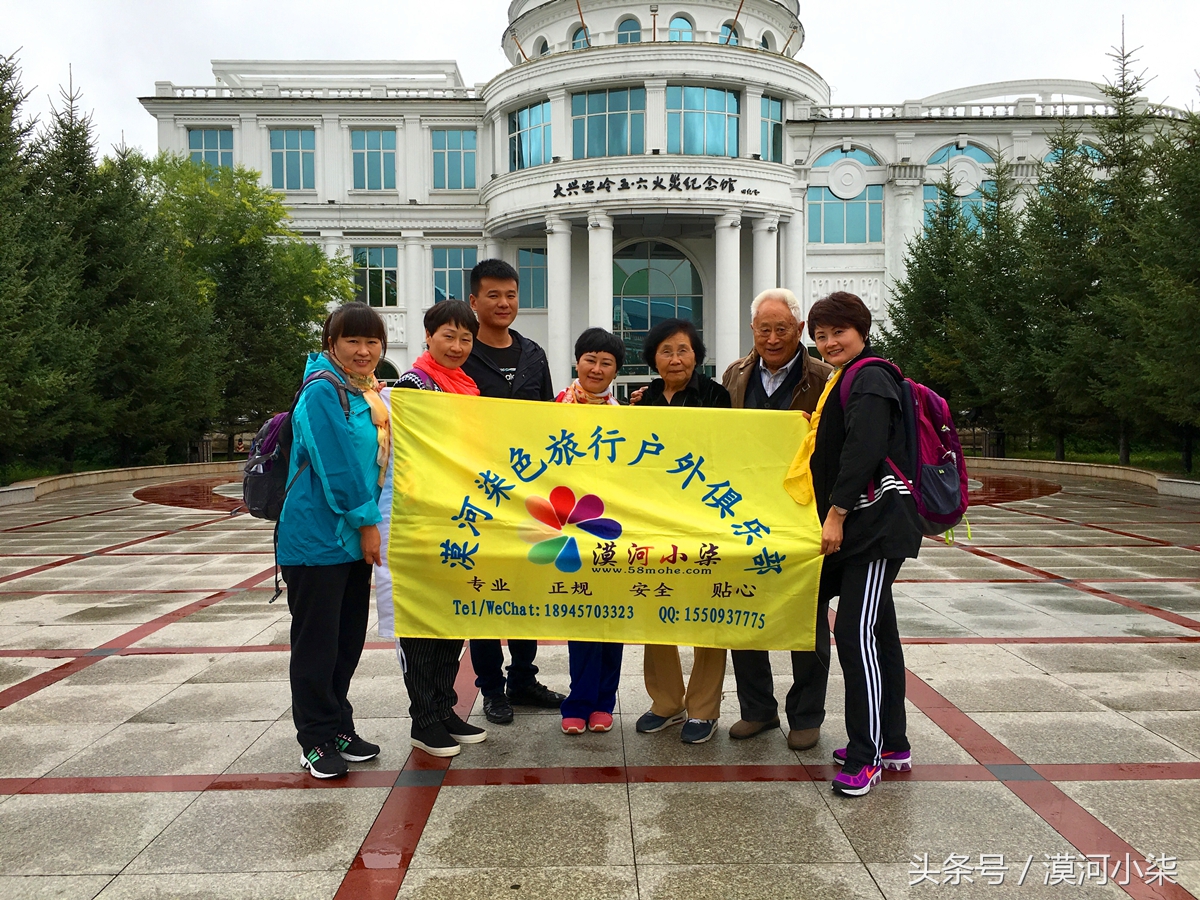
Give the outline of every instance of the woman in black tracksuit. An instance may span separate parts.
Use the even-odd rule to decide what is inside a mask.
[[[916,558],[923,537],[915,504],[904,482],[894,474],[889,459],[904,473],[910,472],[901,399],[902,377],[881,358],[878,364],[867,363],[854,369],[844,406],[841,386],[836,380],[818,412],[815,445],[810,462],[814,495],[822,525],[822,549],[825,559],[820,588],[823,599],[839,596],[834,634],[846,687],[845,715],[849,745],[833,755],[844,766],[831,785],[837,793],[853,796],[866,794],[880,778],[882,768],[906,771],[912,767],[905,722],[905,671],[891,588],[905,558]],[[836,368],[831,380],[845,378],[848,366],[879,357],[869,345],[870,311],[857,296],[839,291],[815,303],[808,315],[808,330],[824,360]]]

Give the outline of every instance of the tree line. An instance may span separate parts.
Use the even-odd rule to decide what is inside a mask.
[[[206,433],[254,430],[270,414],[288,405],[302,374],[305,353],[319,346],[319,327],[329,304],[353,297],[350,265],[302,239],[292,228],[280,195],[261,186],[253,170],[205,167],[176,156],[150,158],[122,146],[100,159],[90,117],[80,111],[80,93],[68,88],[44,124],[24,118],[19,63],[14,55],[0,58],[0,484],[34,474],[98,467],[158,464],[188,460],[189,447]]]
[[[1116,448],[1120,464],[1129,464],[1131,442],[1182,448],[1183,467],[1190,472],[1192,439],[1200,420],[1200,116],[1191,111],[1178,118],[1161,116],[1141,99],[1148,81],[1124,46],[1114,50],[1115,77],[1104,89],[1113,113],[1093,119],[1094,140],[1087,144],[1077,124],[1062,120],[1053,134],[1034,189],[1019,185],[1010,162],[1001,153],[982,188],[982,203],[963,202],[949,174],[938,187],[938,202],[928,210],[924,230],[908,246],[906,275],[896,284],[881,348],[911,376],[944,393],[958,416],[998,432],[1034,434],[1064,460],[1068,442],[1104,442]]]

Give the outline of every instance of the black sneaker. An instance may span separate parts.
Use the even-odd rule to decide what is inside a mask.
[[[335,739],[338,752],[343,759],[349,762],[363,762],[378,757],[381,751],[380,747],[361,738],[354,731],[347,733],[338,733]]]
[[[539,682],[534,681],[529,685],[515,691],[507,690],[507,698],[511,704],[551,709],[559,709],[566,696],[554,691]]]
[[[658,733],[669,727],[686,722],[686,711],[682,711],[672,716],[665,717],[654,714],[652,710],[646,712],[637,720],[635,728],[638,733]]]
[[[451,757],[456,755],[461,751],[458,742],[451,736],[443,722],[436,722],[432,725],[422,728],[413,727],[411,733],[411,745],[435,757]]]
[[[484,742],[488,736],[486,730],[470,724],[462,720],[457,714],[452,712],[450,716],[442,721],[443,725],[454,740],[460,744],[470,744]]]
[[[346,761],[339,755],[334,739],[305,750],[302,754],[302,765],[314,777],[320,779],[328,779],[342,777],[348,774],[348,767]]]
[[[513,710],[507,698],[503,694],[491,697],[485,696],[483,702],[484,715],[490,723],[502,725],[510,724],[513,720]]]

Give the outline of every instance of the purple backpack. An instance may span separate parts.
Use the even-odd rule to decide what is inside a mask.
[[[902,379],[901,398],[906,444],[913,471],[904,473],[889,457],[885,460],[896,476],[907,488],[915,501],[924,535],[936,535],[947,531],[961,522],[968,507],[968,476],[960,442],[947,402],[928,387],[903,376],[901,370],[889,361],[874,357],[851,364],[841,378],[839,389],[843,409],[848,400],[855,375],[866,365],[886,366]],[[868,486],[868,495],[874,496],[875,486],[872,481]]]
[[[287,479],[293,435],[291,416],[304,389],[316,381],[328,381],[335,387],[344,413],[349,423],[350,409],[348,394],[351,390],[330,371],[319,371],[304,381],[297,393],[289,410],[275,415],[262,426],[251,443],[247,461],[244,467],[243,490],[244,505],[252,516],[278,522],[287,492],[291,486]],[[308,464],[304,463],[297,472],[293,482]]]

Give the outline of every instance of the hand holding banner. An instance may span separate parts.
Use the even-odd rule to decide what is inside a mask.
[[[533,403],[394,389],[390,394],[394,456],[387,555],[397,635],[421,637],[559,639],[769,649],[812,650],[820,568],[820,527],[814,504],[798,505],[783,489],[784,477],[809,424],[794,412],[620,407]],[[376,588],[387,591],[387,577]]]

